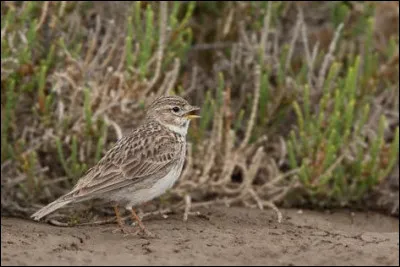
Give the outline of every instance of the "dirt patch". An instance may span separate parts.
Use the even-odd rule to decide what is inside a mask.
[[[158,239],[146,239],[112,232],[114,225],[92,226],[65,228],[19,219],[2,217],[1,228],[2,245],[1,258],[2,265],[115,265],[248,265],[399,265],[399,219],[374,213],[354,213],[343,211],[327,213],[305,210],[301,213],[294,209],[282,210],[285,218],[281,224],[277,223],[275,214],[269,210],[264,211],[239,208],[214,207],[214,208],[200,210],[204,216],[191,216],[187,222],[183,222],[181,214],[171,215],[165,219],[160,216],[149,218],[143,221],[150,230],[158,235]]]

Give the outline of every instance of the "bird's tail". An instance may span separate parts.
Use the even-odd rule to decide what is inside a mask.
[[[39,220],[43,217],[64,206],[68,204],[74,200],[70,199],[65,199],[62,198],[58,199],[44,207],[39,210],[30,216],[35,220]]]

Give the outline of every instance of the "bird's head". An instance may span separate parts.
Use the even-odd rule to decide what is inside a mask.
[[[186,100],[181,97],[177,96],[163,96],[158,98],[148,107],[146,115],[147,119],[152,119],[158,121],[159,123],[173,131],[182,135],[186,135],[189,124],[191,119],[200,118],[200,116],[196,114],[200,108],[195,106],[190,105]]]

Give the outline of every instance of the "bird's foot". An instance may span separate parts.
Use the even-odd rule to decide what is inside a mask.
[[[159,236],[150,231],[146,228],[142,229],[138,229],[138,235],[139,233],[141,237],[148,239],[159,239]]]

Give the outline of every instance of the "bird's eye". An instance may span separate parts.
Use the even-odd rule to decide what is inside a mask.
[[[180,111],[180,108],[178,107],[173,107],[173,109],[172,110],[176,113]]]

